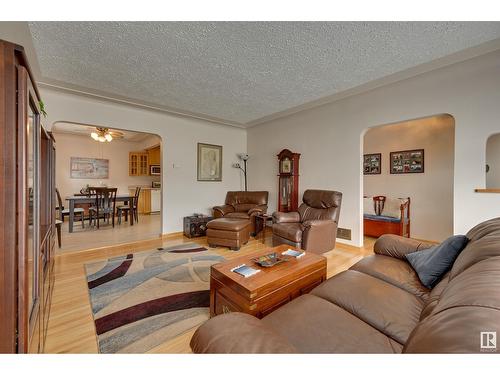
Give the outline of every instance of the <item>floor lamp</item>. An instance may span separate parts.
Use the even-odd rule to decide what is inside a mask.
[[[247,162],[249,158],[249,155],[247,154],[241,153],[243,154],[238,154],[239,159],[243,161],[244,165],[242,168],[240,163],[237,163],[233,164],[233,167],[242,170],[244,174],[245,190],[246,192],[247,190]]]

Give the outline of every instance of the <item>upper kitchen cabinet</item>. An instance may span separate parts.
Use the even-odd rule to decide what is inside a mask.
[[[161,164],[161,156],[160,145],[157,145],[147,150],[148,156],[149,166],[155,165],[158,166]]]
[[[129,176],[149,176],[149,161],[148,152],[129,152]]]

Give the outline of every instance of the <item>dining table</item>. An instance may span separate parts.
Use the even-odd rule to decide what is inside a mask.
[[[78,194],[78,195],[69,196],[65,198],[69,203],[69,233],[73,233],[74,218],[74,214],[75,204],[84,204],[95,203],[96,198],[91,196]],[[126,205],[130,205],[130,203],[135,197],[128,194],[116,194],[116,202],[122,202]],[[129,221],[132,226],[134,221],[131,216],[132,214],[132,210],[129,210],[129,216],[130,220]]]

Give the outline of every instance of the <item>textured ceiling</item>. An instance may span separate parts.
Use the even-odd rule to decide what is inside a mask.
[[[500,37],[500,22],[221,22],[30,22],[30,27],[43,81],[71,85],[179,111],[239,124],[243,124],[323,98],[483,43]]]

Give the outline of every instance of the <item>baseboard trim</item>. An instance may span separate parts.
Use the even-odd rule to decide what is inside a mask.
[[[165,239],[169,239],[178,238],[183,236],[183,232],[172,232],[170,233],[164,233],[160,235],[160,238]]]

